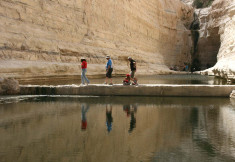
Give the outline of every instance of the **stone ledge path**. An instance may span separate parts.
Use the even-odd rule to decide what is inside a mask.
[[[70,85],[52,86],[26,85],[24,87],[22,84],[20,87],[20,94],[23,95],[79,95],[102,96],[169,96],[190,97],[229,97],[232,91],[235,90],[235,85],[183,85],[161,84],[141,84],[137,86],[124,86],[120,84],[110,85],[95,84],[91,84],[87,86]]]

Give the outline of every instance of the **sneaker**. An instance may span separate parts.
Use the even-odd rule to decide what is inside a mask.
[[[133,81],[131,85],[138,85],[138,83],[134,82]]]
[[[103,84],[107,84],[105,81]]]
[[[79,86],[84,86],[86,85],[81,83]]]
[[[109,83],[109,85],[113,85],[113,83]]]

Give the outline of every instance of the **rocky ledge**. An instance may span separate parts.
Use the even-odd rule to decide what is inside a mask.
[[[206,97],[228,97],[235,88],[235,85],[181,85],[159,84],[143,84],[136,86],[124,86],[120,84],[110,85],[93,84],[86,86],[71,85],[57,86],[35,86],[37,85],[31,86],[30,85],[24,86],[20,86],[20,94],[23,95],[78,95],[101,96],[168,96],[201,97],[201,96]]]

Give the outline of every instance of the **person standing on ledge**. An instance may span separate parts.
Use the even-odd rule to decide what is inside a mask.
[[[108,79],[110,79],[110,81],[109,85],[113,85],[112,81],[112,77],[113,65],[112,61],[110,57],[111,56],[106,56],[107,61],[106,68],[106,79],[104,84],[107,84],[108,83]]]
[[[86,78],[87,67],[87,63],[85,58],[81,58],[81,63],[82,61],[81,66],[82,71],[81,74],[81,81],[82,81],[81,85],[85,85],[85,80],[87,83],[87,85],[90,83],[87,77]]]
[[[134,60],[130,57],[128,57],[128,59],[130,63],[130,67],[131,71],[130,76],[131,74],[131,80],[134,81],[135,74],[136,70],[136,61]]]

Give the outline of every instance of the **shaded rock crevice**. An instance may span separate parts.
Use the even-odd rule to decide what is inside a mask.
[[[199,31],[200,27],[200,24],[198,16],[195,12],[194,14],[194,19],[191,25],[190,24],[190,28],[192,35],[193,46],[191,50],[191,72],[198,71],[201,69],[200,65],[200,61],[199,61],[197,53],[199,37],[200,35]]]
[[[194,5],[192,6],[198,9],[199,8],[205,8],[211,6],[211,4],[212,4],[214,0],[194,0],[192,5]]]
[[[199,63],[201,64],[199,66],[200,68],[196,70],[204,70],[214,66],[216,64],[217,60],[217,56],[219,51],[220,45],[220,41],[219,28],[217,27],[211,27],[209,26],[210,20],[210,16],[209,14],[210,8],[205,8],[203,9],[197,9],[195,12],[196,16],[197,14],[199,25],[198,34],[198,38],[196,38],[197,42],[197,44],[195,54]]]

